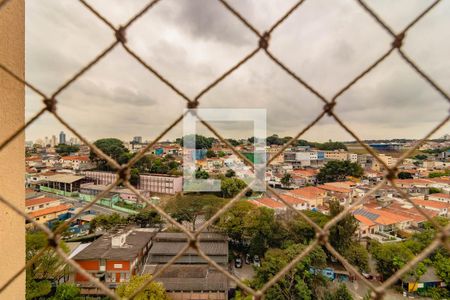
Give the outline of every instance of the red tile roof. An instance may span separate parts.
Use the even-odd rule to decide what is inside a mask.
[[[375,223],[366,217],[361,215],[355,214],[354,216],[359,222],[364,224],[365,225],[370,227],[371,226],[377,225]]]
[[[427,197],[432,198],[443,198],[450,199],[450,195],[442,193],[436,193],[434,194],[429,194],[429,196]]]
[[[258,203],[254,203],[258,206],[265,206],[273,209],[280,208],[284,208],[287,206],[282,203],[274,200],[270,198],[261,198],[261,199],[253,200]],[[261,205],[258,205],[259,204]]]
[[[433,208],[440,209],[450,208],[450,204],[445,202],[428,200],[414,199],[412,199],[412,202],[420,206],[429,207]]]
[[[29,214],[30,217],[34,218],[50,214],[55,213],[56,213],[68,210],[70,207],[70,206],[65,204],[62,204],[55,206],[40,210],[31,212]]]
[[[305,187],[297,189],[291,190],[289,193],[296,196],[303,198],[310,199],[316,199],[324,196],[326,192],[323,190],[317,187],[311,186],[307,186],[309,187]]]
[[[67,160],[72,161],[76,160],[83,161],[89,161],[89,157],[87,156],[65,156],[60,158],[63,160]]]
[[[351,189],[344,188],[331,185],[330,185],[324,184],[326,185],[318,185],[317,187],[324,190],[329,191],[341,193],[350,193],[351,191]]]
[[[294,170],[292,175],[303,176],[309,176],[307,177],[315,176],[317,175],[316,171],[308,169],[303,170],[299,169],[300,170]]]
[[[37,198],[29,199],[25,201],[25,205],[28,206],[26,207],[31,206],[46,203],[57,201],[58,201],[57,199],[48,197],[40,197],[42,198]]]
[[[24,160],[29,161],[41,161],[41,158],[39,157],[34,156],[32,157],[26,157],[26,159]]]
[[[292,205],[301,204],[307,203],[306,202],[306,201],[301,199],[284,194],[281,194],[280,196],[283,200]]]
[[[380,215],[379,216],[375,221],[376,223],[384,225],[391,225],[408,221],[410,221],[413,219],[410,217],[406,217],[402,215],[396,214],[392,212],[390,212],[385,209],[376,209],[365,207],[366,210],[374,214]]]
[[[415,184],[418,185],[428,184],[432,183],[430,180],[426,179],[396,179],[394,180],[395,184],[400,185],[404,184],[415,185]]]

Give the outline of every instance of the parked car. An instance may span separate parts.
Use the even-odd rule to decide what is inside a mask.
[[[242,259],[239,257],[235,259],[235,267],[238,268],[242,268]]]
[[[245,257],[245,263],[247,264],[251,264],[252,262],[252,260],[250,254],[247,253]]]
[[[261,264],[260,259],[258,255],[255,255],[253,261],[255,267],[260,267]]]

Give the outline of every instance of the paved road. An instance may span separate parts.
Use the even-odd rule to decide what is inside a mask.
[[[355,300],[361,299],[365,298],[364,297],[369,291],[368,287],[361,281],[356,280],[353,282],[345,282],[349,290],[352,294]],[[406,297],[404,296],[400,293],[392,289],[388,289],[386,292],[384,299],[386,300],[390,300],[407,299],[411,297]],[[415,296],[412,298],[420,300],[430,299],[431,298],[426,298]],[[373,282],[375,286],[378,286],[380,283],[377,282]]]

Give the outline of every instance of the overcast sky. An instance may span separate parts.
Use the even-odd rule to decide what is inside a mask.
[[[191,98],[251,51],[258,43],[256,36],[216,0],[162,0],[127,31],[128,45],[183,92]],[[272,33],[270,49],[276,56],[326,97],[330,98],[390,47],[391,37],[353,0],[308,0]],[[116,137],[127,140],[137,135],[152,139],[183,112],[186,102],[140,65],[119,46],[58,97],[58,109],[64,118],[90,140],[105,137]],[[390,57],[339,99],[335,111],[364,139],[387,138],[421,138],[448,114],[449,104],[403,61],[397,53],[393,53]],[[26,2],[26,78],[49,94],[91,60],[114,40],[114,33],[77,1],[40,0]],[[247,63],[202,98],[200,108],[267,108],[267,132],[293,136],[320,113],[324,104],[272,62],[264,53],[260,52]],[[403,48],[446,92],[450,93],[450,1],[443,1],[408,32]],[[262,32],[269,27],[297,1],[253,0],[229,0],[231,4]],[[432,1],[416,0],[376,0],[367,2],[398,32],[426,7]],[[89,2],[116,25],[123,24],[148,1],[97,0]],[[306,133],[304,138],[318,141],[331,140],[351,140],[350,136],[329,117],[325,117],[318,125]],[[48,114],[27,130],[27,140],[58,134],[64,128]],[[252,135],[252,123],[218,124],[218,130],[228,137],[246,137]],[[39,97],[27,90],[27,118],[32,115],[42,106]],[[172,138],[182,135],[180,125],[166,137]],[[448,125],[434,136],[438,137],[450,132]]]

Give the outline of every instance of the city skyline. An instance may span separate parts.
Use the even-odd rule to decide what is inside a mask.
[[[244,57],[258,43],[252,33],[214,1],[205,1],[189,6],[187,1],[162,1],[127,31],[128,43],[139,55],[189,96],[193,96]],[[58,97],[58,110],[64,118],[89,140],[112,136],[123,139],[137,135],[154,138],[181,114],[186,105],[184,101],[130,57],[119,47],[72,85]],[[269,48],[287,65],[307,82],[329,98],[386,51],[391,42],[390,37],[353,1],[343,1],[331,6],[324,1],[308,1],[272,34]],[[338,100],[335,112],[363,139],[396,138],[400,137],[421,138],[446,116],[449,105],[395,53],[394,53]],[[46,1],[44,5],[31,2],[26,9],[26,37],[26,76],[28,80],[49,94],[100,52],[115,36],[79,3]],[[263,54],[259,53],[201,99],[199,107],[266,108],[268,117],[268,132],[294,136],[321,112],[323,103],[291,78]],[[408,35],[404,48],[413,59],[446,90],[445,80],[450,76],[450,62],[445,59],[450,49],[450,32],[441,29],[450,27],[446,12],[450,11],[450,3],[442,2],[440,10],[435,10],[421,20]],[[410,1],[398,3],[380,1],[370,3],[396,31],[400,30],[428,5],[429,1]],[[292,1],[280,4],[261,1],[256,5],[236,0],[233,5],[262,31],[287,10]],[[350,136],[331,117],[326,116],[302,137],[308,140],[351,140]],[[92,1],[92,5],[116,25],[121,24],[142,7],[140,0],[121,3],[121,10],[112,2],[105,5],[98,1]],[[36,138],[44,132],[67,130],[49,115],[45,115],[26,130],[27,140]],[[225,136],[246,137],[240,124],[227,124],[217,128]],[[42,106],[39,97],[27,91],[26,115],[29,117]],[[177,126],[163,139],[172,139],[181,135],[181,126]],[[448,125],[436,133],[436,138],[450,131]],[[53,44],[53,40],[59,40],[58,47]],[[215,26],[208,26],[213,18]]]

